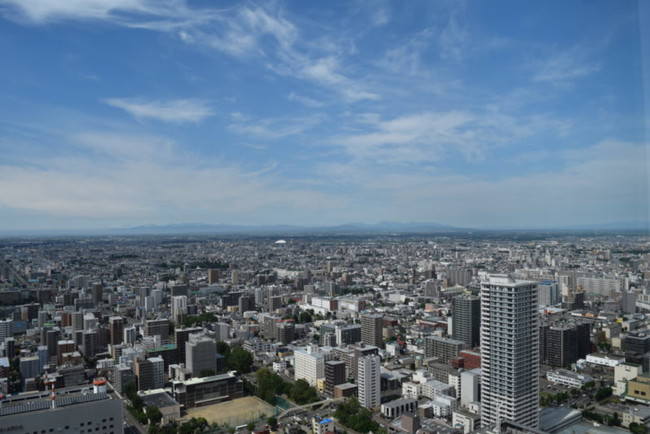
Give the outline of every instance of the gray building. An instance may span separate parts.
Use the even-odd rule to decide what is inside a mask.
[[[425,357],[429,358],[434,357],[438,359],[442,363],[446,363],[450,360],[458,357],[458,353],[466,347],[465,342],[459,340],[436,336],[427,336],[425,339]]]
[[[383,333],[383,316],[380,314],[365,314],[361,316],[361,341],[365,344],[375,346],[380,348],[384,348]]]
[[[472,295],[462,295],[455,297],[452,301],[452,335],[453,339],[463,341],[469,348],[473,348],[479,345],[480,341],[480,297]]]
[[[4,398],[3,405],[0,409],[0,426],[5,433],[50,433],[53,427],[57,433],[69,434],[85,432],[90,432],[100,434],[123,434],[123,405],[121,400],[112,398],[106,391],[105,387],[95,385],[89,394],[86,390],[86,386],[56,390],[56,397],[53,402],[50,398],[50,391],[21,394],[12,397]]]
[[[217,369],[216,358],[216,342],[212,339],[206,336],[191,334],[186,344],[186,357],[185,361],[186,367],[192,374],[195,377],[214,375]]]

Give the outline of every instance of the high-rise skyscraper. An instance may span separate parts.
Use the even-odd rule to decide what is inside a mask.
[[[539,330],[537,308],[537,290],[535,282],[516,280],[507,275],[492,275],[481,283],[481,355],[482,359],[481,388],[481,422],[485,426],[507,420],[533,428],[537,428],[539,424]]]
[[[123,343],[124,331],[124,322],[122,317],[116,316],[111,316],[109,319],[110,341],[110,345],[117,345]]]
[[[473,295],[462,295],[454,298],[452,302],[452,337],[457,340],[463,341],[469,348],[473,348],[479,345],[480,339],[480,298]]]
[[[383,318],[381,314],[365,314],[361,316],[361,339],[364,344],[376,346],[382,349],[384,345],[383,338]]]
[[[188,307],[187,306],[187,296],[181,295],[172,297],[171,302],[171,308],[172,318],[174,322],[179,323],[182,321],[187,314]]]
[[[380,357],[376,355],[370,355],[358,359],[358,372],[357,376],[358,390],[358,399],[360,404],[367,408],[373,409],[379,407],[380,403],[380,385],[381,387],[380,372],[381,366]]]

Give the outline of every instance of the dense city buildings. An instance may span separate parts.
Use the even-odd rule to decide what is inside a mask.
[[[1,276],[0,290],[11,303],[0,306],[0,392],[6,396],[1,414],[31,396],[46,397],[54,383],[57,395],[89,394],[95,379],[106,376],[106,397],[117,402],[127,394],[138,393],[144,402],[162,404],[166,421],[187,417],[189,408],[206,407],[215,415],[224,403],[262,393],[255,390],[256,371],[264,369],[286,382],[289,400],[353,397],[387,429],[400,421],[451,430],[494,429],[496,423],[546,431],[558,406],[547,404],[549,394],[567,394],[566,408],[586,406],[601,388],[610,387],[620,403],[610,409],[622,415],[633,405],[646,404],[647,374],[650,370],[650,322],[645,312],[650,296],[650,257],[642,238],[541,239],[533,243],[507,239],[487,242],[479,238],[432,238],[296,239],[279,243],[266,239],[160,238],[106,241],[52,241],[39,248],[40,254],[16,241],[2,251],[16,271]],[[304,409],[304,416],[332,417],[338,400],[319,409]],[[89,247],[101,266],[74,262]],[[582,276],[611,276],[601,285],[581,286]],[[291,388],[299,379],[304,397]],[[618,290],[610,280],[624,282]],[[571,415],[563,423],[577,423]]]

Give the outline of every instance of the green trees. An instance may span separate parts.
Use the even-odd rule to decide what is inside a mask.
[[[144,411],[144,403],[141,397],[137,393],[137,389],[135,384],[131,383],[126,386],[125,390],[125,394],[129,401],[130,401],[130,405],[127,406],[127,409],[139,423],[144,424],[148,424],[148,418]]]
[[[179,426],[178,430],[178,434],[190,434],[199,433],[204,431],[209,428],[209,424],[205,418],[193,418]]]
[[[252,370],[253,358],[251,354],[239,346],[234,346],[232,349],[226,342],[219,341],[216,345],[216,352],[225,357],[226,366],[228,370],[235,370],[241,373],[248,373]]]
[[[216,349],[219,354],[225,357],[230,353],[230,346],[226,343],[222,341],[218,341],[216,345]]]
[[[162,414],[159,409],[159,408],[152,406],[147,406],[145,410],[145,412],[149,421],[149,424],[154,425],[155,425],[159,424],[162,419]]]
[[[293,401],[300,405],[318,401],[319,396],[315,388],[311,387],[308,382],[302,379],[298,380],[293,384],[286,382],[278,375],[265,368],[261,368],[256,372],[257,390],[257,396],[274,405],[276,396],[285,394]]]
[[[274,417],[269,417],[267,420],[267,424],[270,426],[271,430],[276,430],[278,425],[278,422],[276,418]]]
[[[646,434],[647,432],[647,427],[644,425],[633,422],[631,423],[630,423],[628,428],[632,433],[637,434]]]
[[[266,368],[261,368],[256,372],[257,390],[257,395],[265,401],[275,405],[275,399],[276,395],[281,395],[288,392],[289,387],[288,386],[281,377]]]
[[[540,394],[540,405],[544,407],[555,405],[559,405],[568,400],[569,398],[569,392],[560,392],[556,394],[544,393]]]
[[[595,386],[595,382],[593,381],[589,381],[582,386],[582,390],[587,391],[593,389]]]
[[[583,411],[583,416],[587,419],[593,420],[599,423],[604,424],[611,426],[617,426],[621,424],[621,420],[619,416],[616,412],[612,415],[604,415],[593,411],[593,408],[591,408]]]
[[[186,317],[183,321],[183,327],[192,327],[198,324],[201,324],[205,322],[216,322],[218,319],[214,313],[204,313],[197,315],[191,315]]]
[[[148,432],[150,434],[196,434],[204,432],[212,432],[210,426],[205,418],[193,418],[181,424],[179,424],[176,420],[162,426],[156,425],[150,425]]]
[[[361,406],[357,400],[353,398],[351,398],[338,405],[334,416],[339,422],[349,428],[362,433],[366,433],[370,431],[376,432],[380,429],[378,424],[372,420],[372,413],[367,409]]]
[[[231,370],[235,370],[241,373],[248,373],[252,371],[253,358],[251,354],[247,351],[242,348],[237,346],[229,350],[227,355],[225,355],[227,368]]]
[[[611,396],[612,395],[612,391],[611,387],[602,387],[597,391],[595,395],[595,400],[600,401]]]
[[[317,392],[315,388],[311,387],[308,382],[303,379],[299,379],[291,386],[288,394],[291,399],[298,404],[302,405],[318,401],[319,397]]]

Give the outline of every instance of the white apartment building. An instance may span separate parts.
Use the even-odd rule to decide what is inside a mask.
[[[480,398],[480,386],[481,372],[480,368],[470,370],[461,372],[460,401],[462,406],[467,406],[473,402],[479,402]]]
[[[507,275],[489,275],[481,284],[481,401],[482,405],[481,420],[483,426],[489,426],[501,420],[507,420],[535,429],[539,427],[539,378],[539,352],[538,295],[536,282],[517,280]]]
[[[380,378],[381,364],[380,357],[376,355],[371,355],[362,357],[358,360],[358,400],[361,405],[367,408],[372,409],[376,408],[380,406]]]
[[[407,398],[418,399],[420,395],[420,384],[412,382],[406,382],[402,383],[402,397]]]
[[[302,379],[306,380],[310,385],[315,386],[317,382],[317,380],[325,377],[325,361],[327,361],[326,354],[318,349],[316,346],[308,346],[304,348],[294,350],[294,376],[295,380]]]

